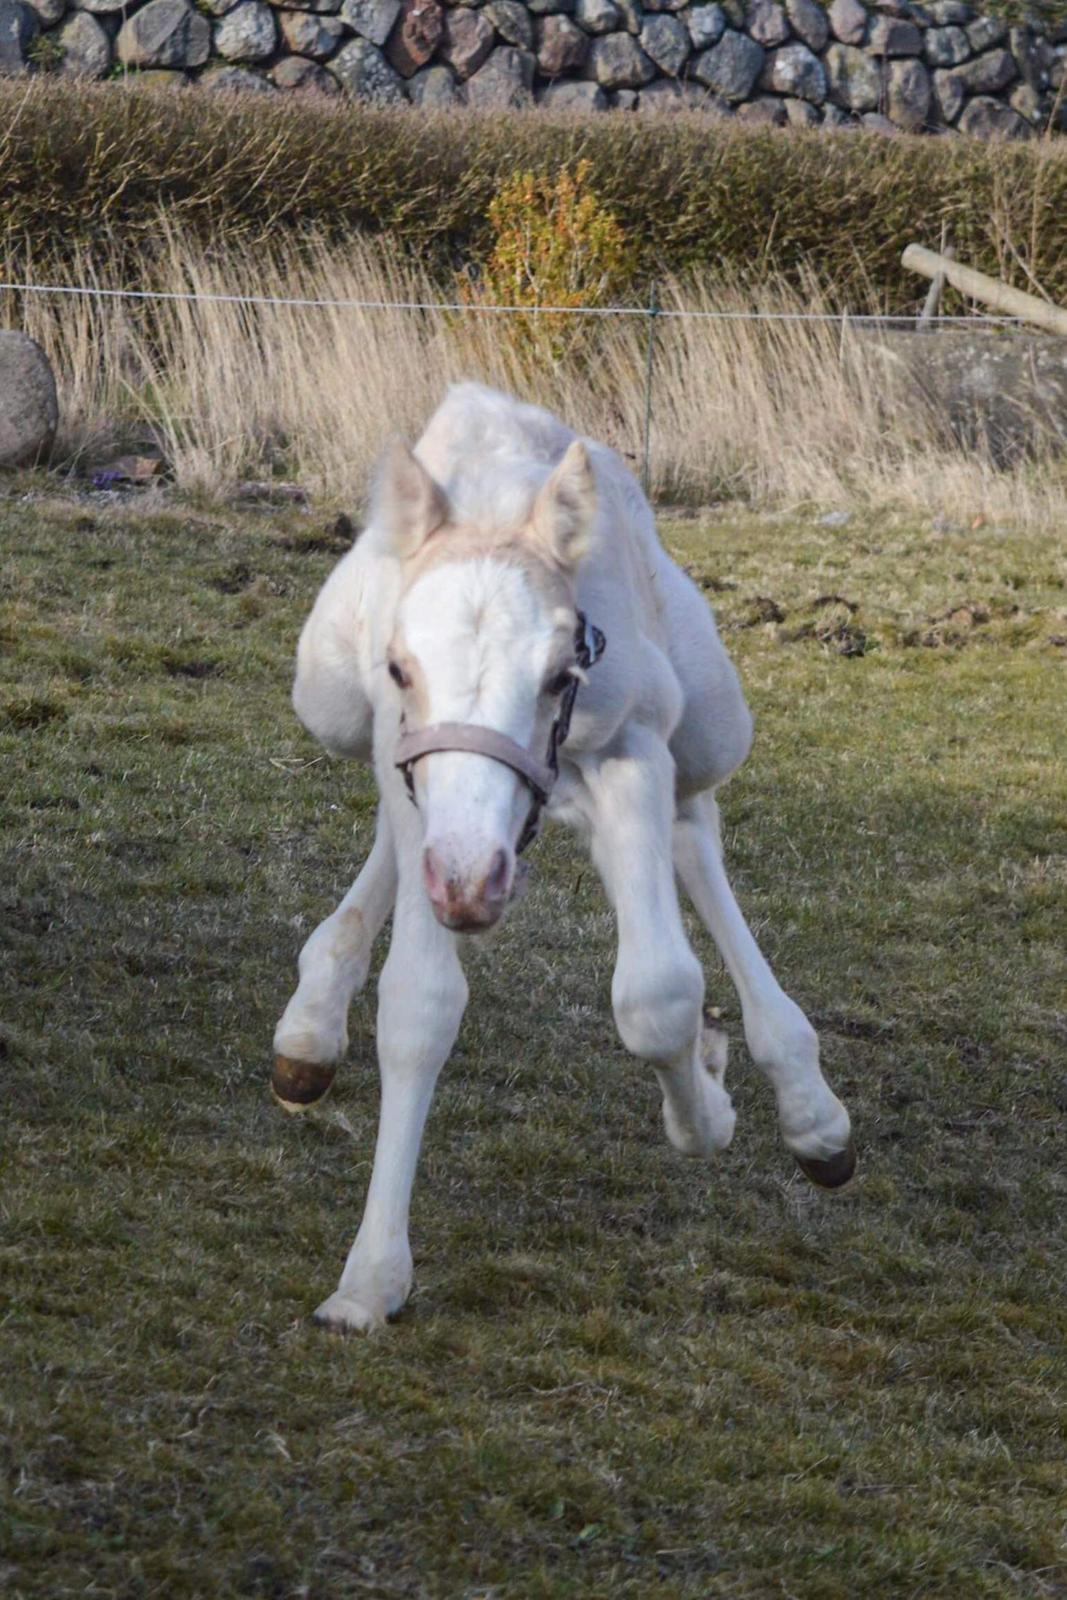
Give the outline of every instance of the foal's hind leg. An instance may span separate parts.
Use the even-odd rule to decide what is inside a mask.
[[[774,1086],[783,1139],[808,1177],[825,1187],[838,1187],[850,1179],[855,1164],[848,1113],[829,1088],[820,1069],[818,1039],[805,1014],[781,988],[743,918],[726,877],[719,838],[718,809],[711,794],[703,794],[680,802],[674,833],[674,857],[677,871],[699,914],[713,936],[737,988],[742,1007],[746,1041],[752,1057]]]
[[[619,944],[612,986],[613,1007],[619,1034],[628,1050],[652,1063],[662,1091],[664,1123],[672,1144],[688,1156],[707,1156],[729,1144],[736,1116],[722,1082],[725,1066],[724,1040],[702,1018],[703,974],[683,932],[671,857],[671,832],[674,809],[674,765],[664,742],[648,730],[635,727],[627,733],[625,748],[582,769],[592,804],[592,852],[617,916]]]
[[[366,983],[373,944],[393,906],[397,882],[395,847],[388,819],[383,806],[378,813],[375,840],[364,867],[336,910],[314,930],[299,956],[299,985],[279,1022],[274,1036],[275,1062],[271,1085],[277,1099],[288,1111],[302,1111],[325,1095],[348,1045],[347,1011],[355,994]]]

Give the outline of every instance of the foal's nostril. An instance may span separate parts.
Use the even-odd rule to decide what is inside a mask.
[[[447,897],[447,874],[441,859],[432,848],[426,848],[423,855],[423,874],[425,886],[432,902],[439,903]]]
[[[507,893],[510,868],[509,856],[505,850],[499,848],[494,854],[484,881],[483,894],[486,900],[493,901],[503,899]]]

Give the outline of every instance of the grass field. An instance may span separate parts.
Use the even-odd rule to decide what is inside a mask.
[[[737,1139],[716,1166],[685,1164],[663,1141],[652,1075],[623,1055],[609,1019],[612,925],[589,868],[564,837],[541,840],[533,890],[494,942],[471,950],[472,1004],[431,1118],[412,1221],[419,1287],[401,1320],[379,1339],[346,1341],[313,1328],[308,1313],[333,1286],[361,1209],[377,1110],[370,997],[356,1010],[350,1063],[330,1108],[299,1124],[275,1111],[265,1090],[270,1041],[303,936],[335,903],[369,845],[374,799],[367,778],[319,757],[287,709],[290,660],[300,618],[343,541],[319,514],[61,494],[28,478],[0,499],[0,744],[3,1172],[0,1205],[2,1532],[0,1587],[14,1599],[75,1597],[553,1597],[758,1600],[1067,1595],[1067,1435],[1063,1121],[1067,1105],[1065,703],[1067,550],[1047,536],[855,514],[847,524],[729,510],[665,522],[666,539],[708,587],[758,715],[755,753],[723,796],[729,858],[742,902],[782,979],[820,1027],[829,1076],[854,1111],[863,1177],[838,1201],[809,1191],[776,1139],[770,1095],[745,1060],[736,1003],[708,940],[693,932],[733,1039]]]

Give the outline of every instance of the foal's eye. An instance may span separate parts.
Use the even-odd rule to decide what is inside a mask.
[[[406,689],[410,687],[411,680],[395,660],[388,661],[388,671],[395,684],[402,689]]]
[[[550,696],[556,697],[562,694],[572,679],[572,671],[568,668],[549,679],[544,686],[544,692]]]

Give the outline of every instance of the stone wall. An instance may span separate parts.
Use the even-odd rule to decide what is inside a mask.
[[[308,0],[0,0],[0,73],[47,71],[99,78],[147,78],[159,83],[263,92],[314,91],[438,107],[551,106],[570,109],[659,111],[689,106],[755,123],[837,126],[862,124],[882,130],[1029,137],[1052,123],[1067,130],[1067,22],[1014,24],[979,14],[964,0],[831,0],[620,0]]]

